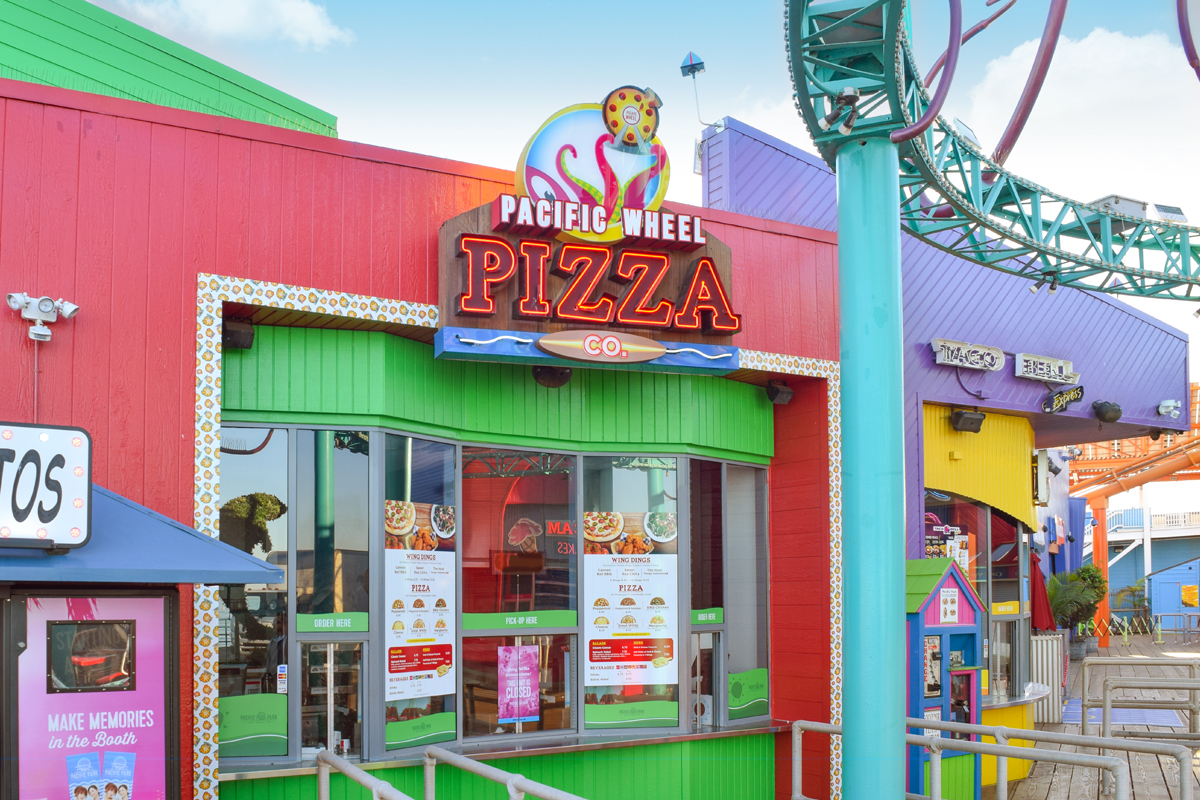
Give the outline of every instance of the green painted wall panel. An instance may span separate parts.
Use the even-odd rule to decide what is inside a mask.
[[[526,365],[434,360],[431,346],[385,333],[259,326],[253,349],[224,352],[222,413],[224,420],[394,426],[417,433],[506,444],[557,448],[647,452],[666,450],[765,463],[773,453],[773,409],[760,387],[708,376],[578,369],[566,387],[551,390],[535,384]]]
[[[172,41],[83,0],[0,0],[0,76],[269,124],[336,137],[336,117]]]
[[[957,756],[942,757],[942,797],[946,800],[975,800],[975,764],[978,758],[973,755],[961,755]],[[925,762],[925,789],[927,794],[930,784],[930,769],[929,762]]]
[[[591,800],[769,800],[774,797],[774,736],[764,734],[548,755],[502,759],[488,762],[499,768]],[[315,797],[316,776],[225,781],[220,784],[221,800],[307,800]],[[459,800],[507,800],[505,787],[442,764],[437,768],[437,797]],[[370,773],[413,797],[423,797],[422,768],[376,769]],[[334,773],[331,782],[331,797],[349,800],[370,800],[370,792]]]

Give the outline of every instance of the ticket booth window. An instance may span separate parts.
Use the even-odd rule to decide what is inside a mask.
[[[47,693],[131,691],[135,689],[135,622],[131,620],[90,622],[52,621],[47,623]]]

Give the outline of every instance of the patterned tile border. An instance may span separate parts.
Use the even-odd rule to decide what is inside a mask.
[[[830,723],[841,724],[842,696],[842,553],[840,371],[839,362],[742,349],[740,353],[740,367],[774,373],[823,378],[827,383],[829,470],[830,620]],[[841,737],[830,737],[830,800],[841,800]]]
[[[219,536],[219,454],[220,442],[222,305],[224,301],[433,328],[438,326],[437,306],[202,273],[198,278],[196,313],[197,326],[194,475],[194,526],[210,536]],[[198,800],[216,800],[218,793],[217,768],[217,728],[218,690],[216,595],[214,588],[198,586],[195,592],[194,662],[193,666],[195,795]]]
[[[202,273],[197,280],[197,350],[196,359],[194,527],[211,536],[219,536],[219,453],[220,443],[222,303],[231,302],[434,328],[439,325],[437,306]],[[841,723],[842,685],[842,612],[840,371],[838,362],[741,349],[741,368],[819,378],[827,380],[830,514],[830,640],[831,722]],[[218,688],[216,594],[213,588],[196,586],[193,672],[195,789],[198,800],[217,800],[217,730]],[[841,800],[841,739],[831,738],[831,799]]]

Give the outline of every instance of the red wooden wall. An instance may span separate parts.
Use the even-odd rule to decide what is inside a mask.
[[[81,426],[93,433],[95,482],[182,522],[192,524],[196,275],[214,273],[437,304],[437,234],[440,223],[511,188],[512,172],[417,155],[245,122],[0,79],[0,291],[64,297],[82,307],[75,319],[53,323],[53,341],[35,348],[19,315],[0,306],[0,419]],[[777,409],[777,454],[771,477],[775,715],[823,720],[828,713],[828,477],[824,381],[793,381],[797,400]],[[734,341],[744,348],[833,360],[838,358],[835,238],[830,233],[713,210],[692,209],[733,252],[733,299],[744,317],[744,332]]]
[[[817,379],[788,379],[796,394],[788,405],[775,405],[775,454],[769,470],[771,588],[770,593],[772,715],[779,720],[829,721],[830,697],[829,665],[830,641],[829,588],[830,579],[828,406],[826,381]],[[828,798],[829,737],[808,733],[804,738],[804,792],[807,797]],[[776,798],[786,800],[791,797],[791,734],[777,735]]]

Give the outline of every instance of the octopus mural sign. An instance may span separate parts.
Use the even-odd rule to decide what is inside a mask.
[[[610,92],[601,103],[577,104],[556,112],[540,126],[523,149],[516,170],[516,195],[555,203],[587,205],[589,214],[580,216],[582,225],[560,226],[559,238],[601,244],[616,243],[627,237],[624,224],[610,224],[623,218],[623,210],[657,212],[665,198],[671,169],[666,151],[657,137],[662,102],[653,90],[624,85]]]

